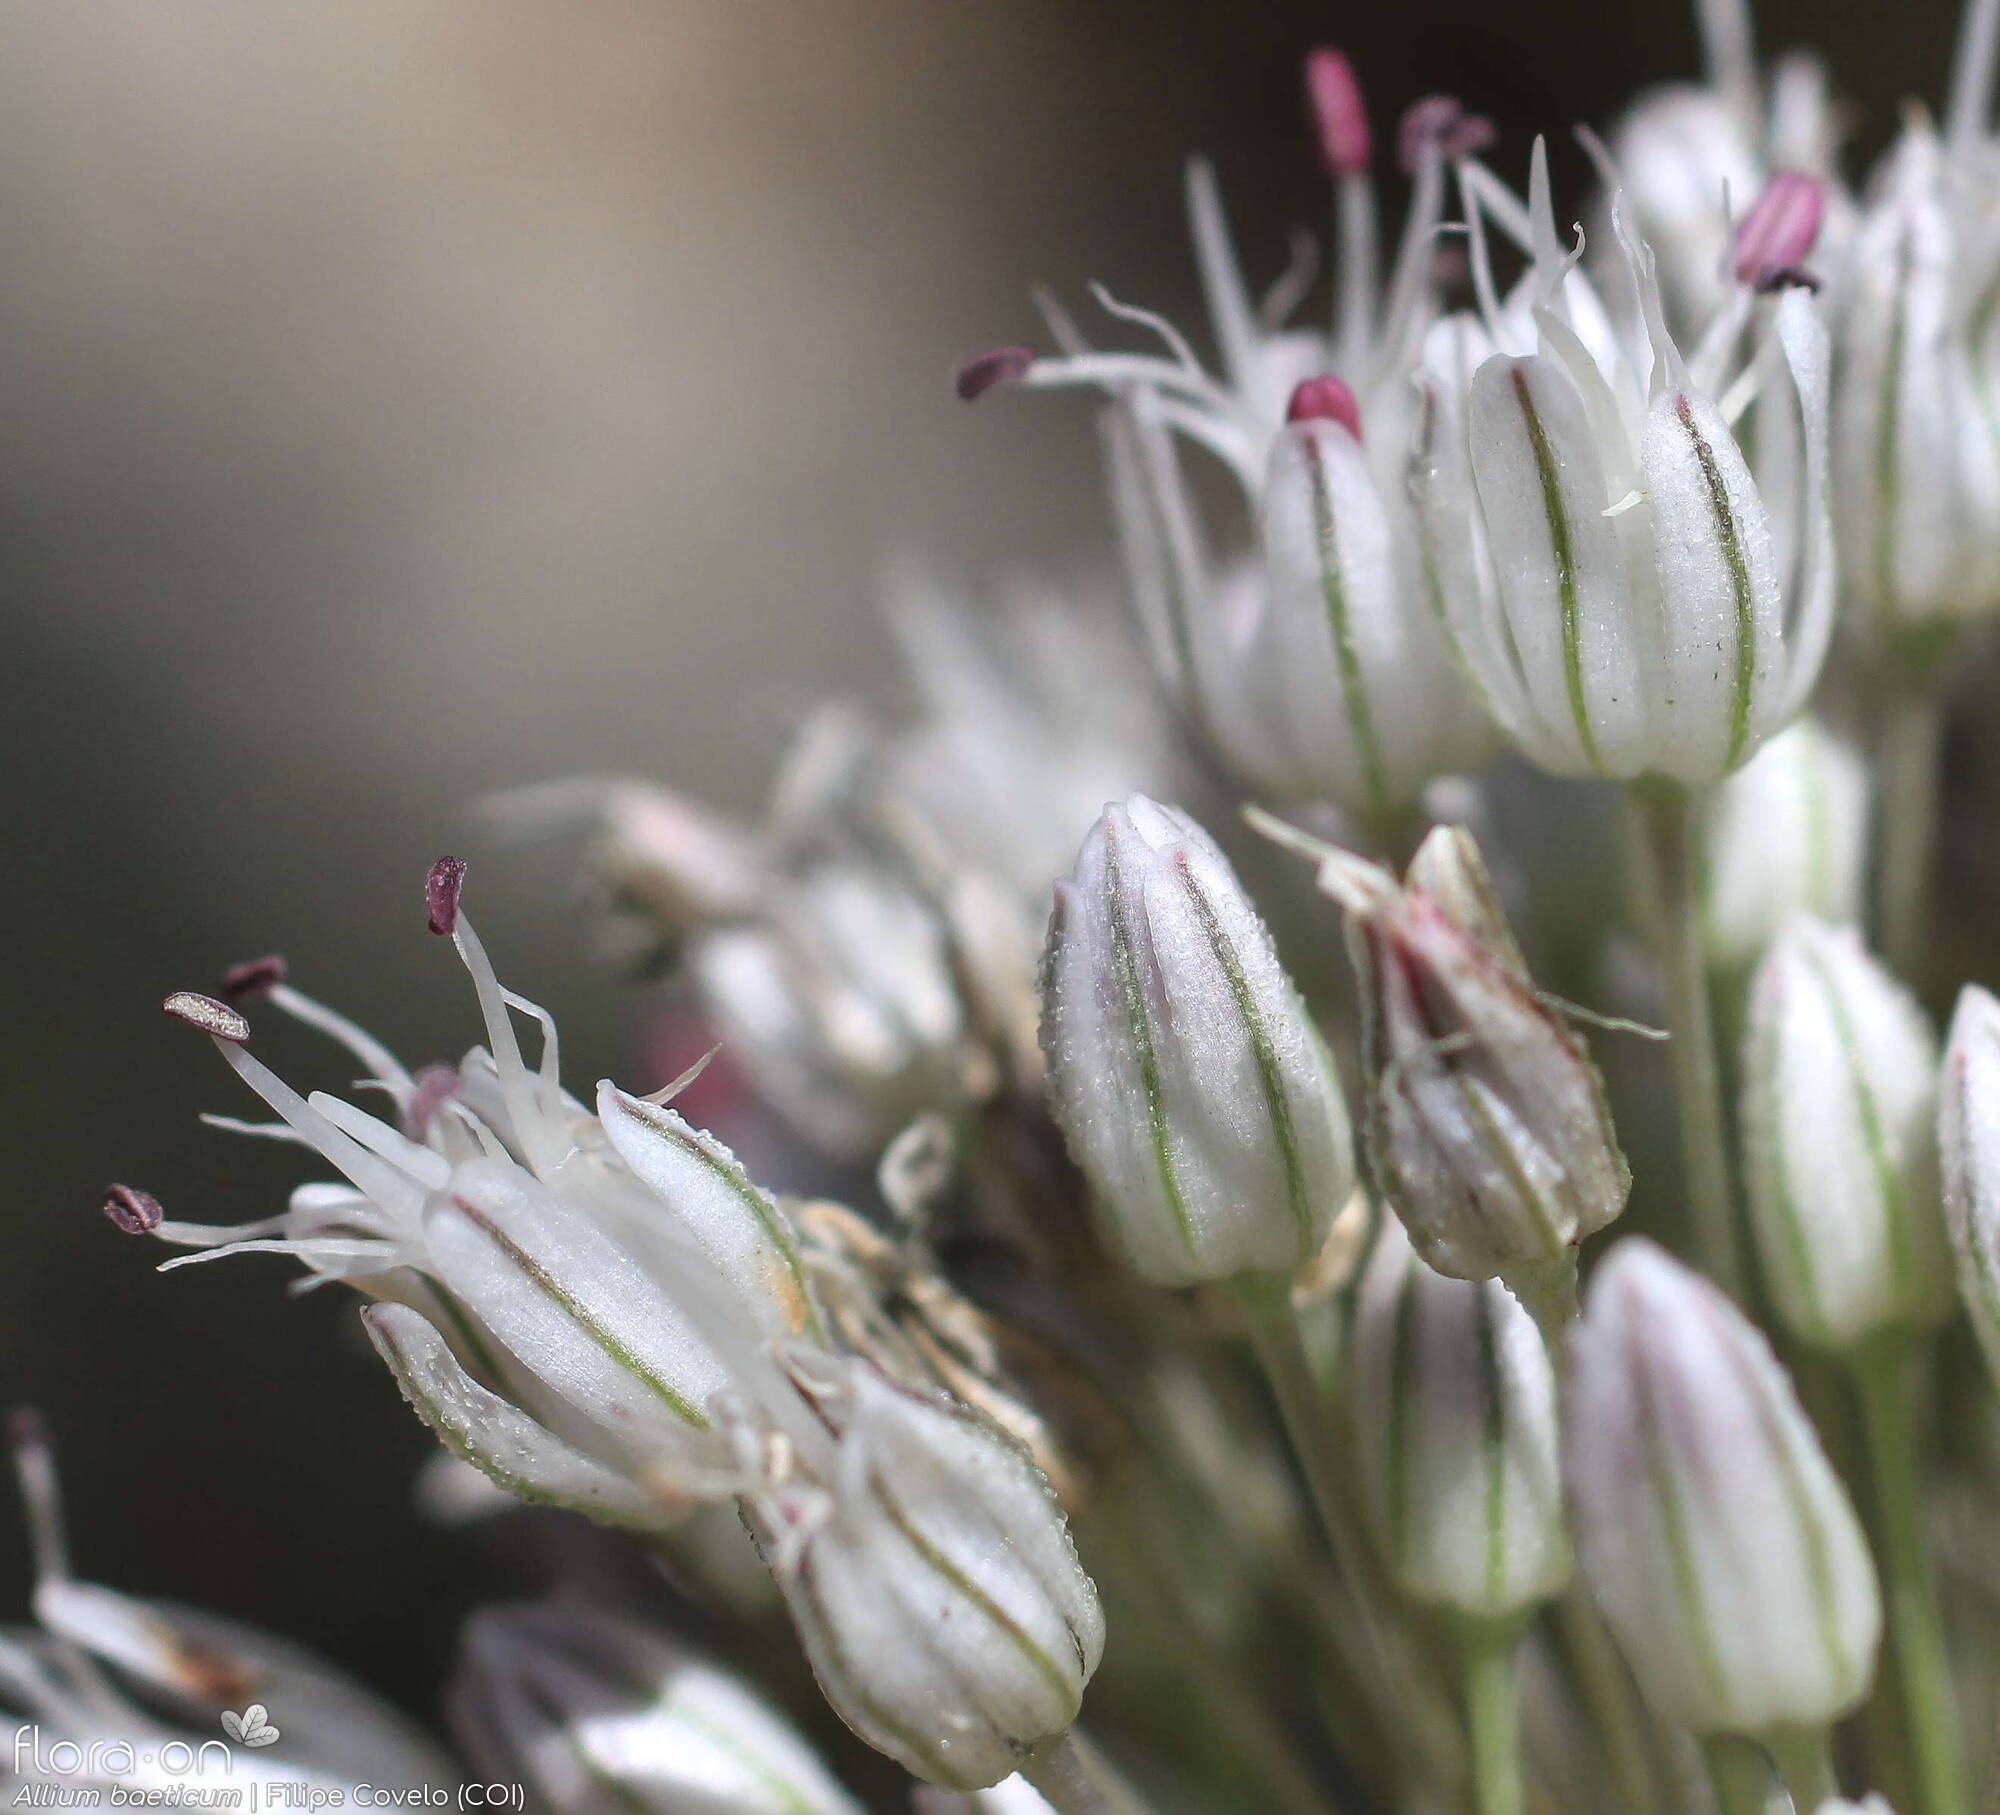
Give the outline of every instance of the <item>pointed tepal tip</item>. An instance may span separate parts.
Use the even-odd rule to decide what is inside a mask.
[[[1286,415],[1289,423],[1331,421],[1342,425],[1358,442],[1362,433],[1358,402],[1351,387],[1338,376],[1328,373],[1313,376],[1301,381],[1294,389],[1288,402]]]
[[[428,872],[424,887],[428,929],[433,934],[448,937],[456,931],[467,863],[462,859],[449,855],[438,858]]]
[[[232,1007],[239,1007],[260,998],[287,980],[288,970],[286,960],[280,955],[272,954],[233,966],[224,972],[220,986],[220,999]]]
[[[50,1448],[50,1440],[46,1422],[39,1410],[31,1406],[17,1406],[10,1409],[8,1416],[9,1446],[17,1457],[43,1454]]]
[[[961,401],[972,402],[997,386],[1020,381],[1036,361],[1033,349],[1023,345],[1004,345],[976,353],[961,361],[955,370],[953,384],[955,394]]]
[[[1800,267],[1817,239],[1824,213],[1824,186],[1818,179],[1797,170],[1774,171],[1758,199],[1738,225],[1734,248],[1734,271],[1740,282],[1761,293],[1797,283],[1815,283]]]
[[[1309,52],[1305,65],[1306,93],[1327,171],[1337,179],[1362,174],[1372,159],[1372,142],[1365,103],[1351,63],[1343,53],[1327,46]]]
[[[251,1030],[246,1018],[227,1004],[197,992],[177,991],[164,998],[160,1006],[164,1013],[220,1040],[238,1044],[248,1041]]]
[[[1398,130],[1398,161],[1406,174],[1415,175],[1433,156],[1447,162],[1477,154],[1494,144],[1495,130],[1489,118],[1468,112],[1455,97],[1434,94],[1418,100],[1404,114]]]
[[[163,1208],[159,1201],[149,1193],[127,1185],[114,1183],[107,1187],[102,1209],[105,1216],[115,1227],[127,1234],[146,1235],[157,1229],[163,1219]]]

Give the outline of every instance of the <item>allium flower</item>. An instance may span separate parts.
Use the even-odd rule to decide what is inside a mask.
[[[1950,1263],[1938,1201],[1934,1121],[1938,1068],[1935,1037],[1915,999],[1865,950],[1855,932],[1800,918],[1775,943],[1755,977],[1743,1061],[1743,1114],[1749,1183],[1764,1275],[1785,1325],[1799,1342],[1842,1353],[1887,1330],[1911,1331],[1941,1320],[1951,1303]]]
[[[1104,1644],[1103,1617],[1043,1478],[1022,1453],[964,1408],[900,1387],[865,1365],[822,1374],[802,1365],[794,1379],[839,1441],[834,1475],[825,1481],[785,1484],[745,1500],[745,1517],[768,1557],[827,1699],[856,1732],[926,1782],[973,1790],[1000,1782],[1071,1726]]]
[[[1337,52],[1318,51],[1308,63],[1309,93],[1329,169],[1337,183],[1341,222],[1337,320],[1330,335],[1284,325],[1305,286],[1288,275],[1257,309],[1240,273],[1212,173],[1198,163],[1188,178],[1194,241],[1223,375],[1212,376],[1168,323],[1098,296],[1110,311],[1160,334],[1164,356],[1098,352],[1072,343],[1062,357],[980,367],[1033,387],[1095,385],[1114,400],[1105,422],[1113,501],[1135,600],[1162,680],[1216,756],[1246,785],[1276,800],[1330,800],[1378,821],[1407,805],[1433,776],[1482,766],[1490,737],[1458,670],[1410,530],[1407,490],[1413,421],[1407,368],[1435,305],[1430,265],[1449,160],[1486,142],[1487,126],[1440,97],[1419,104],[1405,124],[1401,150],[1416,188],[1392,276],[1377,285],[1369,126],[1351,70]],[[1215,557],[1181,463],[1181,447],[1203,448],[1232,472],[1259,532],[1257,549]]]
[[[488,1781],[521,1783],[554,1815],[859,1815],[859,1808],[794,1729],[736,1676],[660,1637],[651,1626],[595,1609],[552,1602],[495,1607],[476,1614],[465,1628],[448,1707],[460,1738]]]
[[[1880,637],[1922,655],[1941,632],[1972,615],[2000,610],[2000,447],[1992,407],[1996,345],[1990,298],[2000,267],[2000,213],[1996,213],[1990,155],[1984,145],[1948,145],[1919,118],[1909,123],[1874,178],[1841,290],[1834,420],[1836,520],[1844,580]]]
[[[1711,964],[1734,971],[1755,963],[1788,920],[1803,912],[1835,924],[1855,924],[1862,916],[1868,852],[1869,778],[1859,753],[1810,716],[1778,734],[1716,791],[1708,804],[1703,883],[1704,935]]]
[[[903,1386],[831,1346],[790,1219],[721,1146],[662,1103],[599,1084],[595,1116],[561,1089],[552,1019],[501,986],[459,903],[464,864],[445,858],[427,883],[431,930],[451,937],[475,984],[489,1042],[457,1067],[412,1076],[374,1041],[286,987],[273,1000],[343,1039],[396,1109],[393,1125],[325,1094],[302,1099],[247,1051],[248,1019],[224,1003],[184,993],[167,999],[168,1011],[208,1032],[228,1062],[300,1138],[345,1174],[347,1186],[304,1186],[285,1215],[235,1231],[162,1220],[157,1236],[213,1252],[280,1251],[375,1298],[363,1320],[410,1402],[450,1448],[514,1493],[640,1527],[660,1527],[691,1505],[738,1499],[790,1604],[830,1699],[855,1729],[931,1780],[966,1788],[997,1781],[1067,1726],[1101,1649],[1101,1617],[1046,1481],[1011,1441],[962,1407]],[[907,1599],[855,1586],[874,1558],[895,1556]],[[542,1023],[540,1066],[525,1064],[510,1016],[517,1011]],[[890,1667],[911,1654],[919,1619],[931,1652],[922,1683]]]
[[[1955,1253],[1961,1294],[1995,1380],[2000,1382],[2000,1000],[1974,984],[1962,989],[1950,1027],[1940,1090],[1939,1132],[1947,1223]]]
[[[1401,1590],[1421,1602],[1484,1621],[1520,1615],[1560,1591],[1571,1572],[1558,1469],[1555,1380],[1542,1337],[1519,1301],[1496,1281],[1468,1282],[1439,1275],[1419,1260],[1395,1218],[1384,1218],[1356,1301],[1350,1394],[1362,1488],[1389,1569]]]
[[[1564,1472],[1580,1566],[1647,1698],[1661,1714],[1698,1732],[1760,1733],[1791,1726],[1817,1729],[1852,1708],[1869,1689],[1882,1617],[1874,1571],[1860,1523],[1769,1343],[1718,1289],[1640,1237],[1617,1244],[1592,1277],[1566,1365],[1562,1406]]]
[[[1362,1122],[1372,1176],[1424,1260],[1440,1273],[1469,1281],[1500,1277],[1534,1295],[1539,1281],[1572,1265],[1574,1247],[1621,1212],[1631,1181],[1588,1048],[1536,994],[1471,836],[1459,828],[1439,827],[1427,837],[1402,884],[1380,867],[1262,820],[1263,829],[1319,863],[1319,887],[1347,912],[1349,947],[1362,993],[1365,1077]]]
[[[1650,259],[1620,236],[1638,312],[1623,323],[1609,316],[1559,243],[1542,146],[1537,146],[1526,208],[1476,166],[1466,169],[1479,317],[1442,323],[1429,340],[1423,386],[1435,418],[1417,512],[1460,644],[1502,728],[1537,763],[1561,773],[1709,786],[1738,766],[1800,710],[1818,674],[1832,625],[1833,575],[1826,497],[1826,339],[1806,289],[1790,284],[1767,303],[1742,290],[1687,360],[1666,329]],[[1504,307],[1488,275],[1482,220],[1486,214],[1520,240],[1532,266]],[[1754,468],[1729,424],[1750,391],[1758,394]],[[1738,377],[1729,369],[1741,328],[1755,314],[1767,328]]]
[[[1187,814],[1138,796],[1108,809],[1086,840],[1070,880],[1058,886],[1044,973],[1044,1034],[1052,1103],[1092,1188],[1101,1236],[1144,1278],[1169,1286],[1218,1279],[1249,1269],[1296,1270],[1316,1251],[1353,1186],[1349,1128],[1332,1063],[1226,859]]]

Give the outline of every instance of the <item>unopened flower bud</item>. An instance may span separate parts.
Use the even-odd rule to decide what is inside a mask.
[[[1561,1507],[1554,1377],[1541,1334],[1518,1300],[1496,1281],[1469,1282],[1441,1276],[1419,1260],[1395,1219],[1385,1218],[1363,1277],[1355,1313],[1352,1394],[1359,1466],[1367,1507],[1391,1573],[1403,1591],[1419,1601],[1479,1619],[1505,1619],[1560,1591],[1572,1567]]]
[[[1349,945],[1363,997],[1365,1085],[1363,1124],[1374,1176],[1426,1263],[1455,1279],[1521,1281],[1568,1264],[1572,1248],[1618,1215],[1629,1191],[1629,1175],[1588,1047],[1538,996],[1506,923],[1474,840],[1463,828],[1439,827],[1427,837],[1401,886],[1387,871],[1349,854],[1319,846],[1320,887],[1347,910]]]
[[[1847,589],[1870,614],[1880,635],[1924,646],[1940,629],[2000,603],[2000,454],[1987,413],[1983,350],[1974,343],[1985,319],[1983,294],[1991,276],[1985,227],[1960,199],[1973,182],[1926,123],[1911,123],[1883,163],[1857,233],[1842,297],[1833,445],[1837,535]]]
[[[825,1484],[770,1488],[745,1502],[751,1527],[773,1568],[824,1694],[853,1731],[927,1782],[958,1790],[997,1784],[1072,1725],[1103,1646],[1103,1618],[1094,1587],[1077,1562],[1063,1518],[1043,1477],[1011,1442],[961,1406],[895,1385],[867,1364],[853,1363],[824,1381],[801,1375],[799,1384],[839,1442],[835,1466]]]
[[[1850,1710],[1869,1689],[1882,1616],[1876,1581],[1860,1522],[1769,1344],[1719,1289],[1641,1237],[1619,1243],[1594,1272],[1564,1370],[1562,1446],[1572,1525],[1581,1568],[1647,1698],[1661,1715],[1699,1732],[1761,1733],[1784,1726],[1817,1728]]]
[[[1844,1353],[1881,1330],[1926,1326],[1944,1316],[1951,1301],[1950,1264],[1938,1205],[1934,1117],[1938,1064],[1934,1035],[1914,999],[1866,952],[1855,932],[1801,917],[1782,934],[1756,974],[1744,1055],[1743,1113],[1752,1207],[1764,1273],[1784,1324],[1801,1343]]]
[[[1703,884],[1705,940],[1711,964],[1730,971],[1753,964],[1794,914],[1808,913],[1838,925],[1858,922],[1862,910],[1867,858],[1868,778],[1860,756],[1818,722],[1807,717],[1772,738],[1751,761],[1718,788],[1708,804]]]
[[[495,1607],[476,1613],[465,1629],[449,1703],[454,1726],[482,1772],[493,1781],[520,1783],[552,1815],[853,1815],[860,1809],[790,1725],[733,1675],[673,1645],[636,1622],[586,1608],[550,1603]]]
[[[1956,1258],[1960,1292],[1996,1380],[2000,1380],[2000,999],[1977,985],[1962,989],[1950,1028],[1941,1078],[1939,1128],[1946,1219]]]
[[[1295,1270],[1315,1253],[1353,1185],[1350,1135],[1337,1077],[1297,993],[1224,856],[1187,814],[1137,795],[1108,809],[1086,839],[1071,878],[1058,886],[1043,976],[1043,1037],[1055,1110],[1092,1188],[1101,1236],[1144,1277],[1169,1286],[1219,1279],[1248,1268]]]

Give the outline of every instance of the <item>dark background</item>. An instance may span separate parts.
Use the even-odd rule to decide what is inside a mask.
[[[410,1517],[409,1476],[430,1445],[354,1338],[351,1301],[285,1296],[286,1265],[248,1259],[156,1278],[156,1250],[118,1237],[96,1212],[107,1179],[148,1186],[182,1217],[231,1221],[277,1208],[298,1158],[199,1128],[197,1111],[248,1106],[202,1042],[153,1012],[158,996],[270,948],[413,1060],[458,1054],[476,1033],[461,973],[419,924],[418,881],[439,848],[474,856],[471,902],[510,982],[559,1011],[573,1080],[622,1066],[635,1005],[583,953],[561,867],[471,836],[465,806],[485,789],[578,771],[643,773],[747,807],[806,700],[830,688],[894,699],[871,589],[889,556],[922,551],[968,574],[1096,567],[1105,549],[1092,440],[1081,405],[1000,398],[967,413],[945,387],[956,354],[1038,331],[1026,294],[1040,280],[1079,300],[1089,277],[1194,323],[1178,196],[1184,154],[1215,154],[1254,276],[1275,275],[1291,223],[1320,224],[1327,204],[1298,104],[1297,58],[1319,40],[1355,55],[1382,139],[1411,98],[1454,91],[1501,123],[1501,167],[1519,172],[1532,130],[1606,119],[1634,86],[1694,71],[1693,27],[1671,8],[1430,0],[1364,9],[1158,0],[4,0],[0,63],[0,744],[7,1237],[0,1269],[0,1393],[44,1407],[60,1437],[79,1567],[96,1579],[250,1618],[317,1646],[428,1710],[459,1613],[499,1579],[480,1547]],[[1941,0],[1767,10],[1765,45],[1822,40],[1872,150],[1904,94],[1941,95],[1955,16]],[[281,1033],[262,1044],[298,1080],[333,1085],[348,1074],[324,1049]],[[16,1528],[0,1515],[0,1593],[26,1587]]]

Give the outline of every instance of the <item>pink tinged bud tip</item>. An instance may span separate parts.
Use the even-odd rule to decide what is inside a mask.
[[[1454,96],[1434,95],[1417,100],[1404,114],[1398,131],[1399,163],[1406,174],[1415,175],[1432,155],[1447,162],[1475,155],[1495,143],[1495,128],[1487,117],[1470,113]]]
[[[197,992],[177,991],[163,999],[161,1006],[163,1012],[217,1039],[240,1044],[248,1041],[250,1034],[250,1024],[244,1016],[223,1002]]]
[[[459,915],[460,901],[467,865],[464,859],[443,855],[431,867],[426,878],[424,889],[428,928],[435,935],[450,936],[455,932]]]
[[[1738,280],[1761,293],[1789,283],[1811,281],[1798,269],[1816,241],[1824,213],[1824,188],[1820,181],[1801,172],[1785,170],[1774,173],[1760,196],[1736,228],[1733,266]]]
[[[1332,374],[1320,374],[1301,381],[1292,392],[1286,412],[1288,422],[1331,421],[1341,424],[1358,442],[1362,433],[1358,402],[1352,389],[1344,380]]]
[[[147,1235],[157,1229],[163,1219],[163,1208],[159,1201],[149,1193],[123,1184],[111,1184],[106,1190],[103,1213],[112,1224],[124,1233],[135,1235]]]
[[[1019,345],[1004,345],[970,356],[960,363],[954,374],[954,392],[961,401],[971,402],[997,386],[1019,381],[1035,363],[1034,349]]]
[[[220,987],[221,1000],[236,1008],[260,998],[287,980],[288,968],[286,961],[281,955],[273,954],[231,967],[223,975]]]
[[[1372,144],[1364,99],[1349,60],[1338,50],[1323,47],[1308,54],[1305,66],[1306,91],[1327,170],[1338,179],[1365,172],[1372,157]]]

